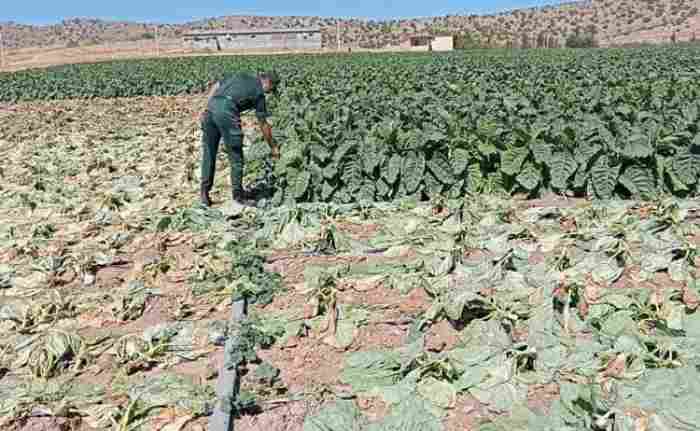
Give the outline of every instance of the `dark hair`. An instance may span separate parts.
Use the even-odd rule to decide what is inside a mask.
[[[272,89],[276,89],[278,84],[279,84],[279,75],[274,71],[266,71],[259,74],[259,78],[270,80],[272,88]]]

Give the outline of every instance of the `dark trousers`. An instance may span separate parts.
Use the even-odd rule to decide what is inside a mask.
[[[202,152],[201,175],[201,188],[203,192],[209,193],[213,186],[216,167],[216,159],[221,138],[222,137],[227,150],[230,167],[230,177],[233,200],[243,199],[243,191],[242,182],[244,158],[243,153],[243,134],[241,128],[240,114],[232,103],[227,98],[211,98],[208,108],[208,112],[202,123]]]

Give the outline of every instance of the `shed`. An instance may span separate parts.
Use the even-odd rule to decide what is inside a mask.
[[[453,36],[435,36],[424,34],[414,34],[406,37],[401,43],[402,48],[413,50],[428,51],[449,51],[454,49],[454,40]]]

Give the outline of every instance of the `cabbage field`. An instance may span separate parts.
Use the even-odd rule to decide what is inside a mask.
[[[225,397],[217,396],[216,379],[223,368],[238,370],[241,386],[227,391],[236,430],[305,431],[532,430],[653,431],[700,430],[700,386],[700,285],[697,281],[700,154],[700,49],[649,48],[633,50],[470,51],[442,54],[221,57],[127,61],[0,74],[0,430],[206,430],[208,418]],[[211,209],[198,206],[200,132],[195,116],[207,104],[202,93],[209,81],[232,71],[276,68],[285,79],[279,95],[270,98],[273,133],[281,145],[281,159],[273,164],[251,117],[245,119],[245,185],[257,194],[256,208],[230,208],[227,157],[220,153]],[[235,324],[228,322],[232,301],[247,300],[248,316]]]

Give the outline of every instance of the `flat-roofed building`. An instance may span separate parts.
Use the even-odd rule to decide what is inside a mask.
[[[225,30],[190,32],[184,35],[184,43],[186,47],[194,50],[201,49],[218,50],[277,50],[322,49],[322,36],[320,28],[313,28],[273,29]]]

